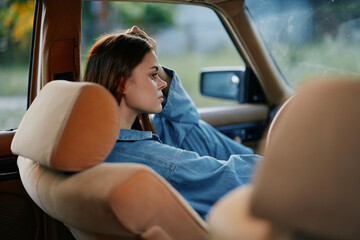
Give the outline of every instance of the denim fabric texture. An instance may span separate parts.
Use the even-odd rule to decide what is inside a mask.
[[[253,150],[234,141],[218,131],[210,125],[201,120],[194,103],[192,101],[182,86],[180,81],[174,71],[164,68],[167,74],[172,77],[172,81],[167,98],[164,98],[163,109],[160,113],[155,115],[153,119],[154,126],[158,135],[163,143],[186,150],[197,152],[200,156],[211,156],[218,159],[227,160],[232,154],[252,154]]]
[[[235,142],[219,132],[208,124],[201,120],[195,106],[183,88],[179,79],[173,70],[164,69],[172,78],[168,96],[163,103],[163,109],[161,113],[155,115],[153,121],[158,135],[147,132],[125,129],[120,130],[117,142],[105,162],[130,162],[148,165],[169,182],[189,203],[204,219],[212,205],[232,189],[250,182],[252,178],[254,169],[261,156],[253,154],[252,150]]]

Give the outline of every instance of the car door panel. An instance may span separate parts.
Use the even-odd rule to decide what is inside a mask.
[[[38,239],[40,232],[36,226],[39,226],[40,217],[38,208],[37,207],[28,196],[21,182],[16,162],[17,157],[13,155],[10,149],[11,144],[15,131],[2,131],[0,134],[0,207],[1,216],[0,221],[0,235],[2,239]]]
[[[18,172],[16,164],[16,156],[12,154],[11,149],[10,151],[11,142],[15,132],[13,131],[3,131],[1,132],[0,133],[0,179],[1,181],[11,179],[18,178]]]
[[[61,239],[74,239],[69,230],[60,222],[52,218],[36,205],[26,192],[20,179],[17,163],[17,157],[11,151],[11,142],[16,131],[0,131],[0,213],[0,235],[1,239],[10,239],[14,240],[31,239],[37,240],[48,239],[60,240]]]
[[[226,135],[234,139],[241,139],[241,142],[257,151],[258,146],[261,139],[267,127],[268,122],[269,110],[269,106],[262,104],[238,104],[240,105],[219,106],[213,107],[201,108],[198,110],[202,120],[206,121],[208,123]]]
[[[211,125],[215,127],[234,124],[253,122],[266,121],[269,111],[268,106],[264,104],[243,104],[239,105],[218,106],[203,108],[198,109],[201,119],[207,122]]]

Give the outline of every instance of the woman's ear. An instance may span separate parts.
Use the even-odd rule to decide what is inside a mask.
[[[118,87],[117,91],[118,95],[121,95],[119,96],[126,94],[126,89],[128,88],[127,83],[124,77],[121,77],[119,86]]]
[[[120,91],[119,93],[123,94],[121,95],[126,95],[129,91],[134,85],[134,83],[131,77],[127,79],[123,79],[122,77],[121,82],[124,81],[124,83],[122,87],[122,89],[118,89],[118,91]]]

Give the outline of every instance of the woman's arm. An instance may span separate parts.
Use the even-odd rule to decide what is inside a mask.
[[[168,85],[167,96],[164,94],[163,108],[161,112],[155,115],[155,116],[163,118],[168,120],[174,123],[178,123],[185,124],[183,123],[192,124],[198,124],[200,117],[198,113],[195,105],[183,87],[180,80],[177,75],[173,70],[162,67],[162,68],[165,73],[170,79],[170,84]]]

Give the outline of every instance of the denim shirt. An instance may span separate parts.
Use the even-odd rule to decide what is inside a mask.
[[[205,217],[213,204],[229,191],[241,185],[248,183],[251,179],[254,166],[261,157],[253,154],[233,155],[226,161],[219,160],[209,156],[201,156],[195,152],[180,149],[162,143],[157,135],[147,132],[125,129],[121,129],[119,135],[117,142],[112,151],[105,161],[108,162],[128,162],[144,164],[149,166],[153,169],[170,183],[189,203],[202,217]]]
[[[165,179],[183,196],[194,209],[204,218],[213,204],[229,191],[241,185],[248,183],[252,178],[254,167],[261,157],[253,154],[229,155],[232,150],[244,153],[252,151],[226,138],[223,134],[218,135],[216,130],[204,122],[199,124],[199,116],[194,105],[182,87],[177,75],[166,68],[167,72],[172,78],[169,94],[162,112],[154,118],[155,127],[161,136],[147,132],[127,129],[121,129],[118,138],[117,142],[105,162],[130,162],[148,165]],[[211,146],[211,142],[214,135],[217,142]],[[167,144],[162,143],[161,137]],[[198,136],[195,131],[203,136]],[[208,144],[201,141],[209,141]],[[230,148],[226,147],[229,142]],[[192,149],[196,151],[188,151]]]
[[[155,115],[153,119],[153,123],[156,131],[163,143],[186,150],[197,152],[200,156],[206,156],[208,155],[216,158],[225,160],[234,154],[252,154],[253,150],[234,141],[218,131],[210,125],[200,119],[200,117],[194,104],[191,99],[183,88],[179,79],[174,71],[164,68],[166,72],[172,79],[167,98],[164,97],[163,109],[160,113]]]

